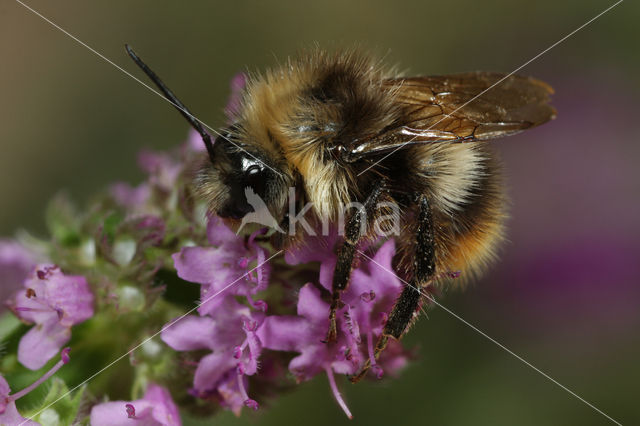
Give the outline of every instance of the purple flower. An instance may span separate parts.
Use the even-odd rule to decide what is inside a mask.
[[[229,296],[212,316],[188,316],[162,331],[162,340],[177,351],[189,351],[207,349],[213,351],[201,359],[195,372],[193,393],[203,397],[218,393],[223,402],[229,403],[230,395],[221,394],[218,388],[232,379],[237,381],[238,387],[237,391],[244,394],[242,401],[247,400],[244,379],[244,375],[254,375],[258,369],[258,360],[263,346],[256,336],[256,330],[264,318],[264,314],[241,304]]]
[[[180,252],[173,255],[174,264],[180,279],[201,284],[201,304],[197,311],[202,315],[215,312],[218,308],[226,302],[225,297],[229,295],[245,296],[251,305],[257,309],[266,310],[266,304],[262,301],[254,301],[252,295],[265,289],[268,283],[270,268],[268,264],[263,264],[266,259],[266,251],[254,243],[255,233],[248,241],[246,246],[243,238],[237,236],[217,217],[211,217],[207,229],[207,236],[211,247],[185,247]],[[254,268],[253,263],[260,266]]]
[[[359,370],[366,359],[371,358],[374,372],[381,375],[381,368],[373,359],[372,348],[381,332],[387,315],[402,290],[402,284],[395,274],[388,271],[392,270],[391,262],[395,253],[395,241],[389,240],[380,247],[370,262],[365,262],[353,271],[350,286],[342,295],[343,306],[337,313],[338,326],[340,338],[337,345],[327,345],[321,342],[327,334],[329,305],[321,297],[320,289],[311,284],[306,285],[300,290],[297,317],[271,316],[267,318],[261,330],[260,335],[266,348],[281,350],[294,350],[302,354],[291,361],[290,369],[301,381],[310,378],[327,365],[331,365],[336,372],[344,374],[352,374]],[[322,249],[313,250],[312,246],[304,249],[306,253],[315,253],[318,260],[321,260],[319,282],[323,288],[330,292],[336,257],[332,250]],[[295,252],[287,256],[288,262],[296,262],[302,259],[309,261],[308,254]],[[284,330],[292,326],[298,330],[298,335],[294,338]],[[318,356],[323,357],[323,362],[318,363]],[[300,326],[300,322],[306,323],[304,327]],[[391,367],[392,372],[398,368]]]
[[[267,316],[258,332],[258,336],[266,349],[299,352],[291,361],[288,368],[300,381],[309,379],[319,373],[326,372],[335,397],[346,413],[351,416],[335,386],[334,373],[353,375],[359,371],[368,357],[372,363],[372,370],[379,379],[385,370],[395,373],[406,364],[407,356],[396,341],[389,342],[389,351],[377,363],[373,356],[375,341],[380,336],[386,317],[403,286],[396,276],[384,269],[392,270],[391,263],[395,250],[394,240],[389,240],[378,249],[372,261],[354,270],[350,286],[342,295],[343,306],[338,312],[338,340],[334,345],[323,342],[329,325],[328,318],[329,304],[322,299],[321,289],[308,282],[300,291],[297,308],[297,316]],[[286,257],[289,262],[307,261],[313,258],[321,261],[319,282],[323,288],[329,291],[336,257],[331,250],[310,246]]]
[[[15,241],[2,239],[0,242],[0,300],[4,301],[12,295],[20,288],[31,270],[38,262],[35,254],[26,249],[23,245]],[[4,305],[0,305],[0,313],[4,309]]]
[[[117,182],[110,187],[110,193],[115,202],[120,206],[135,211],[141,211],[149,200],[151,195],[151,188],[147,182],[143,183],[136,187],[131,186],[127,183],[121,182]]]
[[[71,327],[93,316],[93,297],[86,280],[83,276],[64,275],[58,266],[44,264],[38,266],[32,271],[24,282],[25,290],[21,290],[16,293],[14,299],[9,302],[9,306],[21,320],[36,324],[20,340],[18,348],[18,360],[29,369],[36,370],[45,365],[71,337]]]
[[[189,316],[162,331],[162,339],[175,350],[186,351],[205,349],[213,351],[200,360],[194,376],[193,395],[204,398],[214,397],[238,414],[243,405],[257,410],[257,403],[248,397],[246,376],[256,375],[262,345],[256,333],[263,320],[267,305],[263,300],[254,300],[253,295],[267,287],[270,269],[264,264],[266,252],[254,242],[255,234],[245,242],[243,238],[236,236],[218,217],[211,217],[208,224],[207,235],[211,247],[186,247],[173,256],[178,275],[185,280],[202,284],[200,306],[197,310],[201,316]],[[235,296],[243,297],[248,304],[240,304]]]
[[[54,374],[65,364],[69,362],[69,354],[70,348],[64,348],[61,353],[61,359],[46,373],[28,387],[14,394],[10,394],[11,390],[7,382],[1,374],[0,377],[0,425],[22,425],[33,426],[40,424],[36,422],[22,417],[17,410],[15,403],[16,400],[26,395],[36,388]]]
[[[274,351],[299,353],[289,362],[289,369],[299,381],[307,380],[320,373],[327,374],[331,388],[340,406],[351,416],[336,386],[334,373],[351,375],[357,373],[369,358],[375,375],[380,378],[385,370],[394,374],[406,364],[408,357],[399,342],[390,341],[388,350],[378,360],[374,360],[374,345],[382,331],[386,317],[402,289],[401,281],[390,271],[396,244],[392,239],[381,245],[370,262],[360,264],[353,272],[351,285],[342,295],[344,306],[338,310],[339,337],[335,344],[324,343],[329,324],[328,319],[329,306],[322,294],[330,291],[336,260],[335,247],[337,236],[308,238],[302,247],[288,251],[284,258],[290,266],[280,265],[290,280],[296,282],[295,276],[308,276],[308,268],[302,264],[320,262],[318,285],[308,283],[299,290],[296,315],[266,315],[267,304],[254,298],[257,292],[267,289],[271,269],[263,264],[267,252],[255,243],[255,234],[246,239],[236,236],[218,217],[211,217],[207,229],[209,247],[186,247],[172,257],[178,274],[182,278],[202,285],[199,315],[179,319],[165,327],[161,337],[169,346],[178,351],[208,350],[212,351],[200,359],[194,375],[193,395],[202,398],[215,398],[238,415],[243,405],[257,409],[257,403],[247,395],[248,377],[259,373],[259,360],[263,347]]]
[[[169,192],[174,188],[177,178],[183,167],[183,165],[167,154],[148,150],[144,150],[139,153],[138,160],[139,167],[149,175],[149,183],[153,186]]]
[[[139,185],[135,187],[123,182],[118,182],[114,184],[109,188],[109,192],[114,201],[121,207],[132,213],[142,214],[157,213],[158,208],[157,203],[154,203],[154,196],[161,194],[165,196],[170,193],[175,189],[178,178],[184,168],[184,164],[172,155],[167,153],[148,150],[142,150],[138,156],[138,165],[147,175],[147,180]],[[190,146],[191,142],[187,141],[186,146]]]
[[[116,401],[108,402],[96,405],[92,408],[90,416],[90,423],[94,426],[109,426],[132,425],[159,426],[177,426],[181,425],[181,419],[177,408],[168,391],[164,388],[156,384],[150,383],[143,398],[141,399],[129,402],[123,401]]]

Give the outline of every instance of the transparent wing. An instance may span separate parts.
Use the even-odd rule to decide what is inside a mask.
[[[384,86],[396,92],[396,98],[404,113],[399,123],[382,134],[353,142],[344,152],[348,161],[414,144],[439,142],[444,141],[454,142],[481,141],[511,135],[554,119],[557,111],[548,104],[554,90],[544,82],[527,77],[484,72],[473,72],[446,76],[417,77],[385,80]]]

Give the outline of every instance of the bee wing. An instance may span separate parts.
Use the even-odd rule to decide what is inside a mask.
[[[369,155],[397,149],[407,145],[448,141],[453,142],[481,141],[511,135],[554,119],[557,111],[548,104],[553,89],[544,82],[528,77],[485,72],[471,72],[453,75],[391,79],[383,81],[383,87],[396,93],[396,100],[403,109],[402,119],[390,129],[381,134],[353,142],[345,151],[347,161],[354,161]]]

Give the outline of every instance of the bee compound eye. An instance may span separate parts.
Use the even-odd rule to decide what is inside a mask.
[[[261,172],[261,168],[257,165],[253,165],[249,167],[250,168],[246,171],[246,175],[248,176],[252,176],[260,173]]]
[[[266,175],[261,167],[257,165],[251,165],[245,173],[245,180],[246,184],[252,188],[256,194],[260,195],[260,196],[264,195],[264,191],[266,186]]]

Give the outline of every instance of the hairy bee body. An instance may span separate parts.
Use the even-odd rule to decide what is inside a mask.
[[[424,193],[431,200],[436,224],[435,241],[438,274],[450,271],[478,271],[494,254],[496,245],[502,239],[502,224],[505,217],[505,203],[499,166],[491,149],[481,142],[457,143],[453,142],[413,145],[384,158],[385,154],[373,155],[365,161],[348,162],[341,159],[340,150],[347,142],[380,133],[406,121],[410,111],[396,100],[403,80],[369,58],[352,52],[333,55],[315,52],[260,76],[253,76],[249,81],[242,104],[235,119],[243,125],[234,129],[230,136],[239,142],[239,149],[247,150],[283,174],[270,183],[265,198],[270,201],[271,213],[280,220],[286,210],[286,187],[296,186],[301,201],[312,205],[311,216],[335,219],[343,207],[354,200],[361,200],[376,177],[383,176],[388,180],[391,198],[401,206],[403,226],[399,238],[403,269],[408,271],[413,250],[411,243],[415,234],[410,198],[416,193]],[[213,211],[230,196],[223,176],[207,167],[199,181],[199,192],[208,199]],[[302,238],[297,235],[284,241],[285,246]],[[370,164],[380,160],[378,164],[361,174]]]
[[[500,164],[492,149],[484,144],[474,142],[466,144],[445,143],[440,146],[415,146],[404,152],[404,166],[400,165],[401,158],[395,159],[399,168],[406,167],[404,175],[399,177],[399,182],[411,182],[410,174],[415,174],[413,187],[431,200],[434,220],[435,276],[440,277],[450,272],[460,273],[461,278],[456,283],[464,283],[484,270],[489,261],[493,260],[504,235],[503,228],[507,215],[506,210],[507,203]],[[409,278],[414,255],[415,223],[407,221],[407,225],[400,239],[400,252],[399,267]]]

